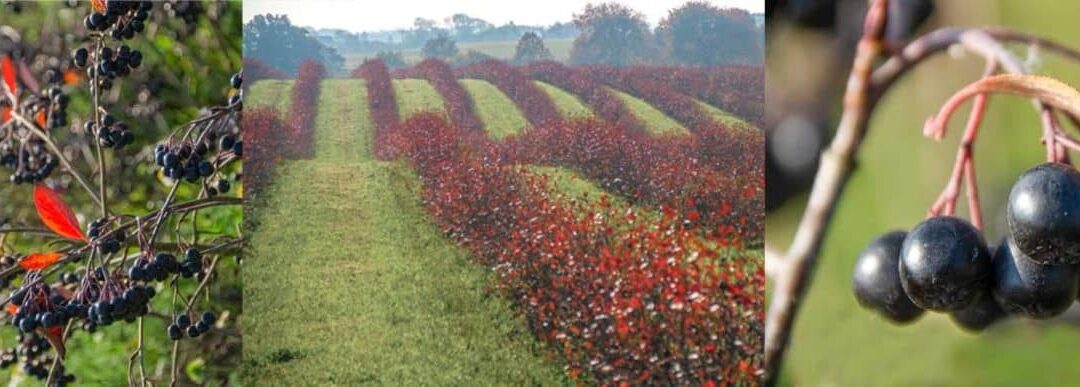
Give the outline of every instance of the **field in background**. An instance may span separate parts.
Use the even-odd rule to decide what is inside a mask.
[[[261,317],[246,324],[244,374],[249,380],[287,384],[455,384],[568,385],[572,383],[553,350],[536,340],[507,300],[490,292],[491,273],[440,232],[423,208],[420,182],[415,172],[403,161],[377,161],[372,155],[374,125],[368,107],[366,82],[358,79],[327,79],[321,83],[314,128],[314,159],[285,161],[254,207],[251,255],[261,263],[245,270],[248,314]],[[490,137],[497,138],[519,132],[529,123],[514,102],[487,80],[458,80],[475,104],[475,109]],[[425,111],[445,112],[442,97],[428,80],[396,79],[392,81],[401,117]],[[551,176],[550,189],[577,200],[594,201],[608,193],[593,182],[565,168],[525,166],[530,170]],[[252,85],[245,103],[248,110],[268,105],[287,113],[292,82],[264,80]],[[674,128],[685,135],[686,127],[643,100],[621,92],[619,97],[650,132],[666,132]],[[592,115],[591,110],[575,95],[551,85],[538,82],[564,116]],[[761,250],[722,252],[743,255],[760,262]],[[709,112],[720,121],[731,117],[714,106]],[[631,206],[616,195],[611,201],[618,208]]]
[[[458,50],[463,53],[469,50],[474,50],[501,60],[509,60],[513,59],[517,43],[516,39],[511,41],[471,42],[457,42]],[[569,58],[571,48],[573,43],[573,39],[553,39],[544,41],[545,46],[551,51],[554,61],[566,62]],[[374,57],[376,53],[350,53],[342,55],[345,59],[344,69],[353,69],[357,67],[365,60]],[[420,49],[401,50],[403,58],[410,66],[423,60]]]

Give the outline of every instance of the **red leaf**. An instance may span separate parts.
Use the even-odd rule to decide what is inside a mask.
[[[48,228],[59,235],[70,239],[81,240],[87,240],[79,227],[78,222],[73,212],[58,194],[51,189],[40,184],[35,186],[34,195],[34,203],[39,216]]]
[[[17,90],[16,77],[15,73],[16,69],[10,55],[5,55],[0,61],[0,72],[2,72],[3,81],[7,86],[8,90],[14,95],[18,94]]]
[[[101,13],[105,13],[106,9],[106,1],[104,0],[91,0],[91,4],[93,9],[97,12]]]
[[[63,339],[63,328],[58,326],[47,328],[38,328],[42,333],[61,359],[64,359],[66,353],[65,346]]]
[[[11,108],[5,107],[1,108],[0,109],[0,124],[3,124],[8,122],[11,118]]]
[[[36,121],[40,127],[44,128],[45,127],[46,127],[47,122],[47,118],[45,112],[42,110],[37,113],[36,117]]]
[[[26,270],[38,270],[49,266],[58,261],[63,255],[56,252],[52,252],[48,253],[33,253],[20,260],[19,264]]]
[[[18,311],[19,307],[13,304],[9,303],[5,306],[6,312],[10,315],[15,315]]]

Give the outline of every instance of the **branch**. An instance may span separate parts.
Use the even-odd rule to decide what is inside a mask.
[[[911,42],[870,74],[870,67],[881,52],[877,36],[884,18],[883,3],[888,0],[875,0],[867,17],[867,33],[860,42],[844,100],[844,112],[835,136],[829,148],[821,155],[821,161],[807,205],[795,236],[782,266],[782,271],[775,274],[773,297],[767,314],[765,338],[766,372],[766,384],[775,385],[799,306],[809,285],[818,256],[837,201],[853,171],[854,159],[861,141],[865,137],[869,118],[878,101],[896,80],[927,58],[952,46],[958,44],[992,62],[999,64],[1006,72],[1024,74],[1026,70],[1020,61],[990,35],[995,34],[1018,42],[1031,37],[999,29],[986,30],[951,28],[939,29]],[[1075,51],[1040,40],[1043,44],[1066,56],[1073,56]],[[1052,114],[1053,110],[1048,104],[1034,101],[1041,114]],[[1044,123],[1044,133],[1059,133],[1051,127],[1054,122],[1048,121]],[[973,172],[967,184],[974,184]],[[1044,138],[1050,143],[1060,138]],[[1070,113],[1070,120],[1077,118]]]
[[[844,98],[844,111],[835,136],[829,148],[823,152],[807,207],[794,240],[785,260],[788,269],[776,277],[772,301],[769,307],[765,329],[765,383],[772,386],[776,383],[785,351],[790,338],[790,331],[802,297],[810,281],[825,230],[831,218],[835,204],[852,171],[854,155],[866,132],[866,126],[873,101],[870,95],[872,66],[882,51],[881,35],[884,27],[888,0],[873,0],[867,13],[863,36],[859,42]]]

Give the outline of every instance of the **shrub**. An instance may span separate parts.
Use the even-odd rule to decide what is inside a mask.
[[[295,159],[302,159],[311,158],[313,154],[313,147],[314,121],[317,110],[316,106],[318,99],[322,80],[326,74],[325,69],[321,63],[314,60],[307,60],[300,66],[297,79],[293,87],[290,111],[287,122],[287,131],[286,156]]]

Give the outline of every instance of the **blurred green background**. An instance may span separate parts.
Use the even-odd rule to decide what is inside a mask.
[[[804,386],[1006,386],[1075,384],[1080,378],[1079,319],[1060,318],[1046,323],[1012,318],[980,334],[967,333],[954,326],[947,316],[929,313],[910,326],[895,326],[858,306],[851,290],[851,276],[856,255],[874,238],[892,229],[909,229],[923,219],[928,208],[944,186],[951,169],[967,108],[955,115],[947,139],[939,143],[921,136],[922,123],[956,90],[979,77],[984,65],[980,57],[951,53],[934,57],[903,78],[883,99],[871,121],[869,134],[858,155],[858,168],[838,205],[810,290],[799,315],[781,378],[781,385]],[[1046,159],[1039,141],[1040,121],[1030,102],[1018,97],[992,96],[976,149],[976,163],[988,243],[997,244],[1004,234],[1004,204],[1011,185],[1022,172]],[[1080,2],[1053,0],[953,0],[936,2],[937,12],[919,34],[944,25],[975,26],[1001,25],[1041,35],[1080,49]],[[821,65],[827,60],[805,42],[820,42],[822,38],[787,30],[769,37],[767,89],[817,82],[814,78],[791,81],[775,75],[803,66]],[[789,244],[807,197],[804,193],[767,217],[768,243],[782,252]],[[1016,56],[1029,59],[1035,73],[1053,76],[1080,87],[1080,65],[1041,51],[1030,57],[1026,47],[1012,46]]]
[[[146,31],[123,43],[143,52],[143,66],[127,77],[118,79],[113,88],[102,96],[102,105],[113,115],[130,125],[136,137],[136,143],[118,152],[107,151],[110,182],[108,186],[111,210],[124,214],[144,215],[161,204],[170,188],[157,178],[151,161],[153,146],[175,127],[197,117],[203,107],[226,104],[229,90],[228,78],[241,68],[241,2],[229,1],[200,2],[201,12],[193,25],[167,10],[166,2],[156,1]],[[179,385],[236,383],[236,366],[240,363],[241,339],[238,320],[242,312],[240,264],[232,257],[223,257],[217,268],[217,277],[196,303],[196,311],[214,310],[225,322],[224,328],[211,330],[206,336],[181,342],[179,358]],[[17,33],[25,61],[40,82],[48,57],[61,57],[65,69],[71,49],[84,45],[86,32],[81,18],[89,12],[89,2],[80,2],[74,7],[65,2],[0,1],[0,25],[12,28],[3,34]],[[119,322],[90,334],[76,329],[67,344],[66,370],[76,375],[75,386],[126,386],[128,359],[137,344],[137,325]],[[163,386],[169,383],[172,343],[166,335],[164,318],[145,318],[145,371]],[[40,225],[30,199],[33,186],[8,183],[9,169],[0,167],[0,218],[12,225]],[[238,205],[199,211],[200,243],[210,244],[216,236],[239,236],[242,211]],[[84,225],[99,215],[81,189],[59,168],[50,178],[50,184],[59,187]],[[65,129],[54,131],[54,137],[85,176],[91,176],[92,161],[85,135]],[[62,87],[72,97],[68,115],[71,127],[81,127],[92,107],[84,72],[80,82]],[[42,250],[43,239],[34,237],[8,237],[4,242],[4,254]],[[22,372],[20,364],[0,370],[0,380],[6,384],[35,386],[44,384]],[[171,288],[159,285],[150,309],[168,315],[172,309]],[[3,317],[0,321],[0,350],[15,346],[15,331]],[[178,201],[190,200],[198,194],[188,185],[178,190]],[[197,284],[193,281],[181,281],[180,291],[189,296]],[[234,180],[232,196],[242,191],[239,180]],[[175,242],[175,236],[164,232],[161,241]],[[234,165],[226,173],[232,177],[241,171]],[[170,222],[163,229],[173,229],[176,223]],[[5,295],[12,289],[4,288],[0,293]],[[75,265],[60,272],[75,270]]]

